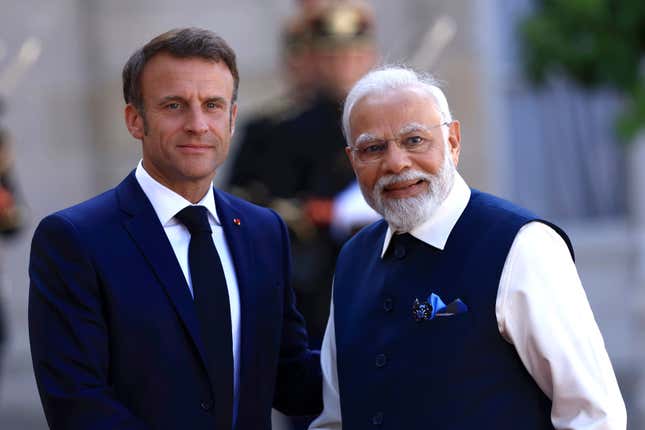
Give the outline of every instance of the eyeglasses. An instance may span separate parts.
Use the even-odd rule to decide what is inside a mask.
[[[357,156],[360,161],[364,163],[370,163],[379,161],[383,159],[388,150],[389,142],[395,142],[400,149],[412,154],[418,154],[427,152],[433,144],[434,140],[431,130],[438,128],[445,125],[448,126],[451,122],[446,121],[434,126],[428,127],[417,127],[412,131],[404,132],[399,138],[386,140],[371,138],[363,141],[356,145],[351,145],[350,148]]]

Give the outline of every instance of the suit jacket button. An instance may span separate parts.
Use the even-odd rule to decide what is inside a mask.
[[[383,307],[386,312],[388,312],[392,311],[393,307],[393,299],[388,297],[384,300]]]
[[[376,357],[375,363],[377,367],[381,368],[384,367],[387,361],[387,358],[385,354],[378,354]]]
[[[205,400],[207,401],[202,401],[200,405],[203,411],[210,411],[213,407],[213,402],[209,400]]]
[[[381,425],[383,422],[383,413],[381,412],[377,412],[372,418],[372,423],[375,425]]]

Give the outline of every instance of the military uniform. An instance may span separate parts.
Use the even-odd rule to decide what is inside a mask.
[[[325,60],[337,53],[370,47],[373,42],[373,18],[369,9],[364,6],[347,2],[327,5],[303,17],[304,31],[301,36],[299,49],[309,49],[318,67],[317,88],[307,103],[296,104],[287,109],[278,110],[251,120],[243,131],[240,150],[233,166],[230,184],[232,192],[259,204],[271,207],[278,211],[288,224],[292,238],[294,288],[297,295],[299,308],[305,317],[312,347],[320,347],[329,310],[331,286],[336,257],[346,237],[332,235],[330,228],[331,219],[322,222],[308,214],[311,201],[322,202],[324,206],[331,208],[335,197],[355,181],[354,173],[344,151],[345,143],[341,128],[341,103],[347,83],[347,73],[338,73],[332,68],[324,73]],[[374,64],[370,56],[364,71],[359,69],[362,75]],[[334,75],[343,76],[342,82],[334,81]],[[351,83],[361,77],[349,75]]]
[[[332,237],[328,226],[315,225],[308,220],[303,212],[303,205],[310,198],[331,199],[354,181],[354,174],[344,152],[344,141],[339,124],[339,105],[321,95],[308,108],[281,113],[280,117],[265,116],[254,119],[244,129],[240,151],[233,167],[230,185],[233,191],[257,203],[275,208],[287,220],[292,238],[294,288],[298,297],[299,308],[305,316],[308,330],[313,346],[320,346],[328,311],[332,278],[335,260],[341,244]]]

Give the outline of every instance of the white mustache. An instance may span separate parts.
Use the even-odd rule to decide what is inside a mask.
[[[429,182],[433,179],[433,176],[421,171],[415,170],[408,170],[399,174],[393,175],[387,175],[380,178],[374,186],[374,190],[378,193],[382,193],[383,189],[388,186],[396,183],[401,182],[413,180],[423,180]]]

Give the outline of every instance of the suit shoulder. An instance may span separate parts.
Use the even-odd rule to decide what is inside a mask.
[[[370,249],[376,246],[380,246],[379,242],[384,236],[387,229],[387,223],[382,219],[362,228],[343,245],[341,253],[346,253],[355,250],[363,250]]]
[[[110,190],[85,201],[45,216],[39,223],[32,238],[32,253],[44,252],[43,246],[68,250],[81,243],[88,243],[90,238],[113,220],[114,209],[109,210],[116,207],[114,192]]]
[[[271,211],[267,208],[253,203],[249,201],[222,190],[217,190],[217,192],[223,200],[224,200],[233,207],[239,210],[243,211],[247,211],[254,214],[265,215],[269,215]]]
[[[91,228],[94,226],[103,225],[113,218],[118,210],[118,205],[115,190],[111,189],[94,197],[74,205],[55,212],[45,218],[63,218],[75,226]]]
[[[273,210],[253,203],[249,201],[224,191],[216,190],[220,198],[232,207],[234,208],[246,217],[252,218],[254,223],[260,222],[274,222],[278,219],[280,223],[283,223],[282,218]]]

